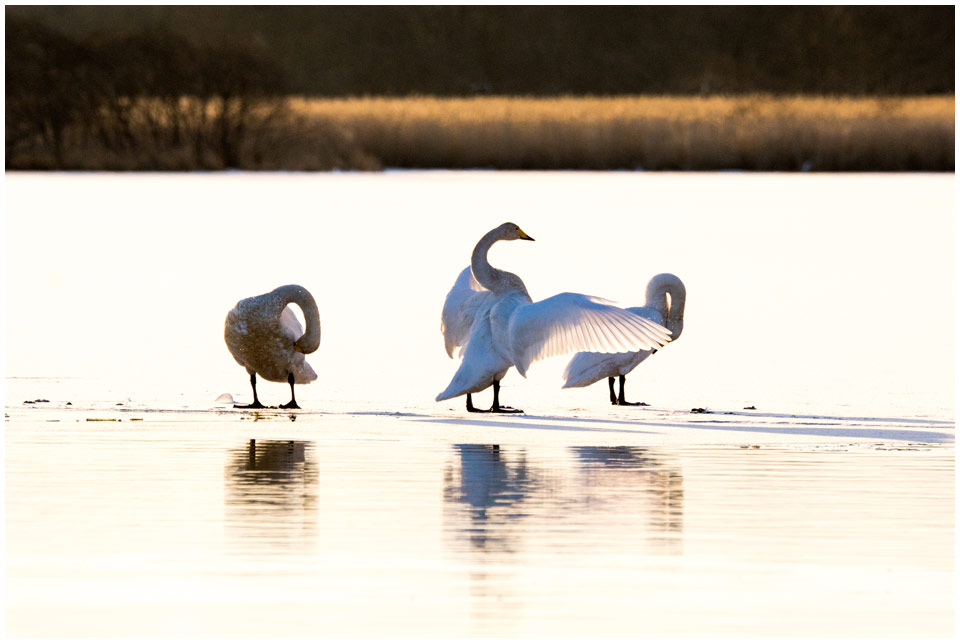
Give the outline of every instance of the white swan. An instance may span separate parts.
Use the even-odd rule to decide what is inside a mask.
[[[634,403],[626,402],[624,398],[625,376],[657,350],[609,354],[610,353],[581,352],[574,356],[566,367],[564,373],[565,382],[562,388],[581,387],[590,385],[604,378],[608,378],[610,400],[612,405],[646,405],[642,402]],[[642,307],[627,308],[627,310],[665,326],[672,334],[672,341],[676,341],[683,329],[683,319],[686,295],[685,287],[681,280],[673,274],[663,273],[652,278],[646,288],[646,305]],[[620,386],[619,395],[614,394],[614,380],[618,375]]]
[[[471,266],[467,266],[460,274],[446,297],[441,317],[441,331],[443,335],[447,354],[452,358],[455,350],[459,347],[459,357],[463,358],[478,311],[485,310],[480,316],[483,320],[489,313],[489,309],[493,302],[494,293],[482,287],[473,276]],[[494,388],[494,406],[503,412],[509,412],[508,407],[499,407],[499,381],[505,376],[509,365],[494,374],[492,381]],[[477,391],[466,391],[466,409],[470,412],[482,412],[473,406],[471,393]],[[477,339],[476,362],[482,359],[479,348],[481,343],[491,341],[482,337]],[[488,337],[489,323],[481,321],[478,326]],[[495,355],[487,355],[490,362],[489,367],[493,367],[497,362]],[[485,371],[490,369],[478,365],[476,370]],[[490,384],[476,389],[481,390]]]
[[[494,397],[490,412],[521,412],[499,404],[499,382],[513,365],[523,377],[532,362],[555,355],[585,350],[630,351],[655,349],[669,341],[669,330],[596,297],[565,292],[534,304],[519,276],[492,267],[487,260],[488,251],[495,242],[503,240],[533,239],[513,223],[505,223],[483,236],[473,250],[470,267],[462,272],[445,300],[441,328],[449,356],[461,345],[462,362],[447,388],[436,397],[440,401],[467,394],[467,411],[475,411],[470,395],[493,385]]]
[[[224,338],[230,352],[236,361],[248,371],[253,392],[253,403],[245,406],[235,405],[239,408],[264,408],[258,398],[256,388],[256,374],[272,382],[288,382],[291,390],[291,401],[280,408],[298,408],[294,394],[294,383],[305,384],[313,381],[318,377],[303,355],[317,351],[321,334],[318,308],[313,296],[301,285],[285,285],[265,294],[240,300],[226,316]],[[305,333],[292,310],[287,307],[291,303],[300,306],[307,327]]]

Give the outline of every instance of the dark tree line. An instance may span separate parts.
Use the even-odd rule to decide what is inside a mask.
[[[22,148],[47,150],[51,158],[38,160],[38,164],[56,167],[84,166],[80,160],[67,157],[68,150],[76,154],[88,149],[107,150],[128,165],[135,154],[142,164],[154,167],[169,163],[171,148],[190,158],[175,159],[174,164],[192,167],[238,167],[253,135],[278,115],[276,101],[269,100],[288,89],[283,72],[265,51],[225,40],[197,45],[182,36],[168,32],[155,31],[109,37],[74,38],[35,21],[6,16],[6,160],[8,165]]]
[[[520,95],[694,93],[928,94],[954,92],[954,6],[379,6],[7,6],[6,16],[34,18],[83,41],[99,34],[168,33],[196,44],[219,40],[253,44],[271,53],[296,94],[329,96],[385,94],[466,95],[484,93]]]

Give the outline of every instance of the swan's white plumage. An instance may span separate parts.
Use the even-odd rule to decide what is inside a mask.
[[[228,348],[234,359],[250,373],[275,382],[288,382],[288,374],[292,373],[296,384],[304,384],[317,380],[317,374],[305,360],[304,354],[316,351],[320,338],[319,314],[315,301],[308,291],[300,286],[290,285],[280,287],[269,293],[241,300],[228,313],[225,322],[224,337]],[[288,304],[298,304],[303,312],[307,327],[306,333]]]
[[[485,389],[503,378],[512,364],[506,356],[494,348],[494,343],[491,316],[493,306],[496,302],[492,296],[483,300],[476,312],[472,326],[469,340],[462,352],[462,360],[460,366],[446,389],[436,398],[439,401],[470,393],[476,393]]]
[[[585,350],[592,350],[611,353],[641,349],[654,349],[670,341],[670,334],[665,328],[595,297],[573,293],[562,293],[541,301],[517,307],[510,318],[509,334],[515,366],[523,376],[532,362],[553,356]]]
[[[442,323],[448,354],[466,337],[462,363],[447,388],[436,397],[438,401],[482,390],[503,377],[510,366],[515,366],[523,376],[534,361],[565,353],[581,351],[630,351],[654,349],[669,341],[670,333],[667,329],[615,306],[599,298],[575,293],[565,293],[534,303],[518,275],[493,268],[487,261],[487,251],[498,240],[529,239],[515,224],[506,223],[484,235],[473,250],[470,278],[463,270],[445,302]],[[469,306],[475,304],[475,311],[470,322]],[[487,290],[476,291],[472,282]]]
[[[470,336],[472,325],[478,309],[493,294],[478,283],[472,273],[469,265],[460,274],[446,297],[441,317],[441,331],[444,337],[447,354],[452,358],[455,350],[459,347],[460,351],[459,355],[462,357]]]
[[[663,273],[652,278],[647,286],[646,305],[642,307],[632,307],[625,310],[669,329],[672,334],[671,341],[675,341],[682,332],[686,292],[682,281],[673,274]],[[563,376],[565,381],[562,388],[585,387],[603,379],[627,374],[646,359],[653,354],[652,350],[604,353],[596,352],[581,352],[574,356],[565,368]],[[669,292],[670,300],[665,297]]]

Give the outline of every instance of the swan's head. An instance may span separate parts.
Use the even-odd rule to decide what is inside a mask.
[[[534,241],[534,239],[527,234],[517,225],[508,221],[497,228],[498,234],[498,238],[501,240],[527,240]]]

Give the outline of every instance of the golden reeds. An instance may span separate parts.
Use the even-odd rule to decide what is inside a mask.
[[[191,99],[118,101],[114,110],[102,110],[62,132],[58,153],[52,153],[44,136],[7,142],[7,169],[95,169],[177,170],[235,168],[258,170],[376,169],[386,167],[425,168],[715,170],[734,169],[770,171],[954,171],[954,96],[869,98],[747,95],[699,97],[524,98],[520,97],[436,98],[262,99],[250,105]]]
[[[415,98],[291,99],[292,111],[349,134],[354,142],[385,166],[414,167],[533,169],[770,170],[865,171],[952,171],[954,166],[954,96],[870,98],[747,95],[703,97],[519,98],[492,97],[457,99]]]

